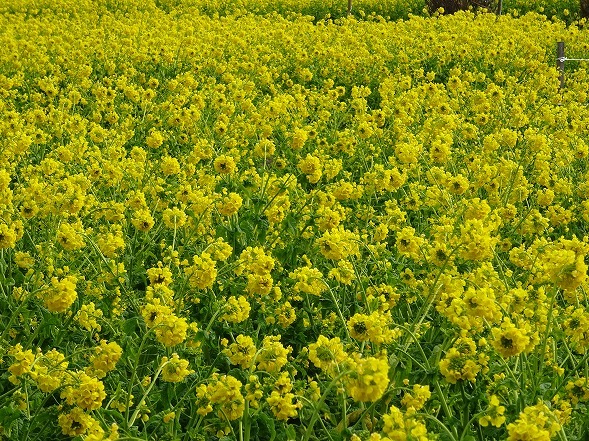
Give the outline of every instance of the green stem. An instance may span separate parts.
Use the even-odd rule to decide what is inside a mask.
[[[171,362],[167,361],[160,366],[156,372],[150,384],[144,393],[135,410],[132,416],[131,415],[131,420],[127,422],[127,427],[132,427],[140,411],[141,406],[145,403],[147,396],[155,384],[156,381],[165,366]]]
[[[241,422],[240,420],[240,438],[242,434],[242,422],[243,424],[243,436],[242,441],[250,441],[250,437],[251,423],[249,417],[249,401],[245,400],[244,412],[243,417]]]
[[[452,414],[450,410],[446,401],[445,395],[443,394],[438,380],[436,378],[434,381],[434,386],[440,400],[441,405],[445,415],[447,419],[452,419]],[[451,435],[455,441],[458,435],[456,426],[454,428],[455,433],[453,436],[445,426],[444,425],[444,427]],[[437,418],[435,419],[441,424]]]
[[[137,352],[135,359],[135,363],[131,378],[129,385],[129,389],[127,393],[127,400],[126,405],[125,418],[128,423],[129,420],[129,416],[131,401],[131,397],[134,384],[137,376],[137,372],[139,364],[139,359],[141,355],[141,352],[149,334],[151,330],[147,330],[143,337]],[[131,426],[127,425],[127,430]]]
[[[197,420],[197,418],[191,418],[184,437],[184,440],[188,440],[190,435],[189,435],[192,430],[197,430],[200,425],[204,417],[200,414]]]
[[[542,374],[544,369],[544,363],[546,352],[546,347],[551,327],[552,318],[555,298],[556,298],[556,290],[554,290],[553,293],[549,309],[545,331],[541,349],[540,358],[538,361],[535,378],[535,383],[533,400],[531,401],[535,402],[541,379]]]
[[[438,419],[435,416],[427,414],[424,414],[425,417],[430,419],[435,422],[447,433],[451,440],[457,441],[457,433],[456,435],[451,432],[445,424],[444,424]],[[455,426],[454,429],[456,430]]]
[[[326,399],[328,394],[331,390],[339,381],[343,376],[348,374],[351,371],[344,371],[334,378],[330,383],[325,391],[320,398],[315,407],[308,426],[303,437],[303,441],[309,441],[312,431],[313,427],[318,419],[319,410],[324,403]]]
[[[206,328],[205,329],[204,333],[207,334],[210,330],[216,319],[222,311],[221,307],[220,309],[216,311],[213,315]]]
[[[348,330],[347,323],[343,314],[340,308],[333,292],[331,288],[327,283],[326,281],[322,279],[323,282],[326,286],[327,287],[336,310],[336,311],[342,322],[342,325],[348,340],[350,339],[349,331]]]
[[[40,291],[40,289],[28,293],[28,295],[23,298],[21,302],[14,312],[10,313],[11,317],[8,323],[0,336],[0,343],[4,341],[5,335],[10,331],[11,327],[15,320],[17,320],[20,314],[21,310],[25,307],[27,302],[36,292]]]
[[[469,420],[464,428],[462,433],[459,439],[459,441],[463,441],[465,439],[467,432],[468,429],[473,422],[485,412],[478,412]]]
[[[438,282],[440,278],[447,266],[450,261],[451,256],[459,249],[461,245],[459,244],[452,249],[446,260],[440,269],[432,285],[424,306],[424,305],[421,306],[416,315],[420,319],[415,323],[411,325],[414,330],[419,328],[425,319],[426,316],[434,302],[436,295],[435,289]],[[408,340],[405,345],[405,350],[407,350],[409,345]]]

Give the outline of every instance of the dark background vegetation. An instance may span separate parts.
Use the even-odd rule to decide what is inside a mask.
[[[428,9],[430,13],[435,13],[439,8],[443,8],[445,14],[449,14],[454,13],[460,10],[475,9],[486,9],[490,11],[501,13],[503,2],[500,0],[428,0],[427,3]],[[579,0],[579,16],[582,18],[589,18],[589,0]]]

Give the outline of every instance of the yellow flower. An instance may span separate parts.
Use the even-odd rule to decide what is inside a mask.
[[[377,345],[385,343],[390,343],[397,334],[392,328],[392,319],[389,312],[384,312],[376,311],[368,315],[357,313],[349,319],[347,325],[351,336],[359,341],[369,341]]]
[[[74,302],[77,298],[76,286],[77,278],[73,274],[60,279],[54,276],[51,280],[51,286],[47,288],[43,295],[44,303],[48,310],[52,312],[65,312]]]
[[[291,147],[295,150],[299,150],[303,147],[305,143],[308,138],[308,134],[307,133],[304,129],[298,128],[299,129],[295,129],[292,135]]]
[[[68,385],[60,394],[61,398],[66,400],[68,404],[72,405],[74,404],[85,410],[94,410],[100,408],[106,396],[104,385],[101,381],[96,378],[90,376],[83,372],[77,372],[73,374],[73,384]]]
[[[210,253],[204,252],[199,256],[195,255],[193,258],[193,265],[185,269],[185,273],[188,277],[189,284],[192,288],[207,289],[212,287],[217,277],[216,262],[212,259]]]
[[[407,409],[412,408],[416,411],[422,409],[426,401],[431,397],[431,393],[428,385],[422,386],[416,383],[413,387],[413,394],[406,392],[401,402]]]
[[[14,384],[18,383],[17,377],[18,377],[29,372],[33,363],[35,360],[35,354],[29,349],[25,351],[20,343],[9,350],[9,354],[16,360],[8,367],[8,371],[12,374],[8,379]]]
[[[407,174],[403,173],[397,168],[391,168],[383,171],[382,177],[377,184],[377,189],[391,192],[396,190],[405,184],[407,178]]]
[[[172,229],[180,228],[186,225],[187,220],[187,216],[185,212],[179,208],[175,208],[177,207],[171,209],[169,208],[163,211],[162,215],[162,219],[164,224],[167,228]]]
[[[476,382],[476,377],[480,372],[485,370],[488,362],[488,357],[482,353],[477,354],[477,350],[475,342],[469,337],[461,336],[447,352],[444,357],[439,363],[440,371],[449,383],[455,384],[458,380],[467,380],[472,382]]]
[[[323,167],[321,161],[318,157],[308,154],[305,158],[300,160],[297,166],[300,171],[305,174],[310,183],[314,184],[318,182],[322,175],[322,171]]]
[[[484,427],[488,426],[490,424],[496,427],[499,427],[505,423],[506,417],[503,415],[505,411],[505,407],[500,405],[499,399],[496,395],[492,395],[489,400],[489,406],[484,416],[479,418],[479,424]]]
[[[322,255],[328,259],[337,260],[345,259],[351,255],[355,255],[359,254],[359,249],[358,245],[359,239],[355,234],[340,227],[338,227],[324,232],[321,238],[316,241]]]
[[[275,261],[272,256],[266,253],[262,247],[247,247],[241,254],[239,260],[239,266],[235,271],[239,276],[245,269],[250,272],[259,275],[266,275],[271,272],[275,265]]]
[[[21,268],[26,269],[31,268],[35,263],[35,258],[28,252],[17,251],[14,256],[14,260],[17,265]]]
[[[14,248],[17,240],[17,236],[14,230],[6,224],[3,221],[0,225],[0,249]]]
[[[98,424],[98,422],[88,414],[84,413],[82,409],[77,407],[72,409],[69,413],[59,415],[58,422],[63,434],[73,437],[83,435],[92,427]]]
[[[446,185],[449,192],[457,195],[461,195],[467,191],[469,187],[469,182],[467,178],[459,174],[451,178],[446,181]]]
[[[302,292],[317,296],[320,296],[327,288],[324,282],[322,273],[316,268],[306,266],[304,267],[298,268],[289,274],[290,278],[295,280],[296,282],[293,288],[294,292]]]
[[[147,270],[147,275],[149,279],[151,285],[161,284],[167,286],[169,286],[172,282],[172,274],[171,270],[167,267],[155,267]]]
[[[226,196],[220,199],[217,204],[217,209],[220,214],[224,216],[231,216],[237,213],[243,204],[243,200],[239,194],[232,192]]]
[[[508,436],[507,441],[542,440],[549,440],[560,430],[561,426],[554,415],[547,406],[540,402],[536,405],[526,407],[523,412],[520,412],[519,417],[515,422],[511,423],[507,426]]]
[[[76,314],[75,318],[78,323],[84,328],[89,331],[101,331],[101,326],[98,322],[99,319],[102,319],[103,315],[102,310],[96,308],[94,302],[90,302],[90,303],[82,305]]]
[[[292,403],[295,396],[291,393],[292,389],[292,383],[288,373],[283,371],[276,380],[273,387],[273,390],[270,395],[266,400],[269,405],[272,412],[277,419],[282,420],[297,416],[297,410],[301,408],[302,404],[298,402]]]
[[[421,257],[421,249],[425,243],[424,239],[415,235],[415,230],[411,227],[405,227],[397,233],[396,241],[396,245],[398,250],[401,255],[409,257],[418,261]]]
[[[409,411],[405,414],[398,408],[394,405],[390,407],[390,413],[386,413],[382,418],[384,425],[382,430],[388,438],[375,438],[380,440],[401,441],[411,440],[422,441],[428,441],[429,439],[425,424],[416,418],[416,414],[413,410]]]
[[[569,398],[572,404],[576,404],[580,402],[585,402],[589,401],[589,384],[586,377],[581,377],[573,381],[569,381],[563,390],[566,390]]]
[[[180,165],[177,159],[173,157],[168,156],[164,156],[161,160],[160,166],[163,174],[166,176],[176,175],[180,173],[181,171]]]
[[[351,371],[346,377],[344,381],[347,390],[349,394],[355,401],[366,402],[372,402],[380,399],[388,387],[389,381],[388,375],[389,367],[388,359],[385,352],[378,357],[370,357],[362,358],[359,354],[355,354],[353,358],[350,362],[349,368]]]
[[[339,260],[336,267],[330,270],[328,274],[329,278],[335,279],[335,280],[344,285],[351,285],[356,278],[356,274],[353,266],[349,261],[345,260]]]
[[[560,287],[563,289],[571,291],[580,286],[587,278],[587,272],[588,266],[585,264],[583,255],[578,254],[573,250],[562,247],[556,247],[545,255],[542,262],[548,277]]]
[[[277,335],[275,336],[268,336],[264,337],[259,353],[256,359],[257,366],[257,370],[267,371],[272,373],[277,372],[287,363],[287,357],[292,351],[292,347],[285,348],[280,341],[281,335]]]
[[[239,296],[238,298],[231,296],[226,301],[224,306],[225,314],[221,315],[221,319],[225,320],[231,323],[238,323],[242,322],[248,318],[251,308],[249,303],[244,296]]]
[[[339,368],[339,365],[348,359],[348,355],[345,351],[339,337],[329,339],[323,335],[320,335],[316,343],[310,344],[308,348],[309,351],[308,356],[315,366],[317,366],[331,375],[338,372]]]
[[[148,209],[140,209],[135,212],[133,217],[131,221],[134,226],[139,230],[143,232],[149,231],[153,226],[155,222]]]
[[[183,342],[186,338],[187,332],[189,327],[186,319],[177,316],[173,314],[169,314],[162,317],[162,318],[156,326],[155,331],[156,339],[161,343],[168,347],[177,345]]]
[[[570,306],[565,310],[566,318],[563,324],[563,328],[566,336],[571,341],[573,349],[578,353],[585,353],[589,347],[589,313],[583,308],[575,308],[574,306]]]
[[[259,400],[261,399],[263,395],[262,386],[257,375],[250,375],[249,380],[245,387],[247,393],[245,399],[249,402],[249,406],[255,409],[259,408],[260,404]]]
[[[221,174],[233,174],[236,170],[236,164],[235,160],[232,156],[226,155],[220,155],[215,159],[213,164],[216,171]]]
[[[65,222],[60,224],[57,234],[57,241],[64,249],[68,251],[72,251],[80,249],[84,247],[85,243],[82,235],[83,229],[81,222],[79,222],[72,224]]]
[[[374,131],[371,124],[365,121],[361,123],[360,123],[356,129],[359,137],[365,139],[370,138],[372,135]]]
[[[525,350],[530,342],[530,338],[527,331],[524,329],[517,328],[507,317],[499,328],[493,328],[491,332],[493,336],[492,345],[500,355],[506,358],[519,354]]]
[[[213,258],[220,261],[225,261],[231,256],[233,252],[233,248],[221,237],[216,239],[217,240],[209,245],[209,250]]]
[[[244,369],[248,369],[250,366],[256,352],[256,347],[251,337],[240,334],[236,337],[236,341],[227,348],[222,351],[229,359],[232,365],[239,365]]]
[[[161,304],[161,300],[159,298],[155,298],[141,308],[141,313],[144,320],[148,328],[153,328],[160,324],[166,316],[172,314],[172,309],[165,305]]]
[[[496,236],[492,235],[493,225],[489,224],[485,224],[482,220],[476,219],[468,219],[461,228],[461,237],[463,245],[459,255],[465,259],[478,261],[493,258],[493,250],[498,240]]]
[[[268,295],[271,291],[273,286],[273,277],[269,274],[252,274],[247,274],[247,284],[246,289],[249,294]]]
[[[101,340],[99,346],[96,346],[94,350],[94,355],[90,358],[91,366],[87,371],[90,375],[94,375],[98,378],[103,378],[109,371],[113,370],[123,354],[122,348],[115,342],[108,342],[105,340]]]
[[[180,359],[178,355],[175,352],[170,360],[168,357],[163,357],[161,362],[163,367],[162,370],[162,379],[167,382],[180,382],[184,380],[184,378],[195,371],[188,369],[189,364],[188,360]]]
[[[245,401],[241,391],[242,383],[234,377],[230,375],[224,375],[220,376],[215,372],[207,385],[201,385],[197,387],[198,408],[197,412],[201,415],[206,415],[211,412],[214,408],[218,409],[218,416],[223,420],[227,419],[231,421],[239,419],[243,414],[245,407]]]
[[[276,318],[279,324],[284,328],[286,328],[292,324],[297,318],[295,309],[293,307],[290,302],[286,301],[275,309]]]
[[[108,233],[99,234],[96,243],[101,252],[105,257],[112,258],[117,257],[120,251],[124,249],[125,245],[125,240],[123,236],[122,228],[118,225],[113,225],[111,231],[107,232]]]
[[[47,393],[52,392],[62,385],[63,381],[66,379],[68,363],[63,354],[54,349],[44,354],[39,353],[30,373],[31,378],[34,380],[38,388],[43,392]]]
[[[156,130],[152,130],[148,136],[146,138],[146,145],[151,148],[154,149],[159,147],[163,144],[164,140],[164,137],[161,132],[160,132]]]

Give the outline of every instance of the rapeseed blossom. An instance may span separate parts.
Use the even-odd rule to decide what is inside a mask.
[[[256,436],[296,439],[415,440],[449,437],[524,439],[584,436],[589,318],[587,269],[589,205],[587,75],[581,62],[566,59],[566,87],[560,88],[554,52],[556,41],[566,41],[567,57],[582,58],[589,50],[585,26],[571,0],[505,1],[501,17],[475,9],[450,15],[428,12],[424,0],[355,0],[349,18],[345,2],[242,0],[233,2],[175,0],[114,2],[15,0],[0,7],[0,137],[0,306],[0,345],[1,433],[10,438],[80,437],[88,441],[138,437],[251,439]]]

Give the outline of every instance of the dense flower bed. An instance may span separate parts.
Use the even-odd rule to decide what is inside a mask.
[[[555,56],[556,41],[565,41],[569,57],[588,54],[587,32],[533,13],[520,18],[469,13],[401,21],[343,19],[314,21],[306,15],[242,14],[212,17],[195,6],[138,2],[14,2],[2,8],[0,43],[0,407],[1,436],[15,440],[104,439],[381,440],[583,439],[588,432],[589,368],[589,325],[587,268],[589,207],[588,74],[578,62],[567,62],[566,88],[560,92]]]

